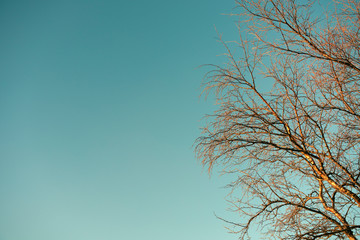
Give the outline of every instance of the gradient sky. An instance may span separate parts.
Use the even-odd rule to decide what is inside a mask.
[[[233,1],[185,0],[181,1],[69,0],[56,1],[50,0],[38,1],[5,0],[0,2],[0,114],[0,159],[0,240],[7,240],[182,240],[218,240],[237,239],[235,235],[228,234],[222,222],[214,217],[214,212],[222,217],[227,215],[225,197],[228,191],[221,188],[227,181],[214,175],[211,179],[195,159],[192,146],[203,124],[202,117],[214,109],[213,102],[199,98],[201,82],[206,69],[197,67],[203,64],[221,62],[224,49],[217,41],[216,29],[231,41],[236,37],[235,19],[221,14],[232,12],[235,5]]]

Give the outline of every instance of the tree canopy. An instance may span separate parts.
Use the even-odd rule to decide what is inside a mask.
[[[236,0],[238,15],[239,41],[229,43],[222,40],[226,50],[227,63],[221,66],[212,66],[212,70],[205,77],[205,91],[215,91],[219,108],[209,118],[209,124],[203,128],[202,135],[197,139],[196,148],[197,156],[208,169],[221,168],[224,173],[235,175],[235,180],[229,184],[233,193],[229,197],[233,210],[239,213],[239,221],[228,221],[233,232],[237,233],[241,240],[251,236],[250,231],[252,227],[262,228],[269,239],[360,239],[360,49],[360,5],[359,1],[345,0],[331,2],[325,1],[267,0]]]

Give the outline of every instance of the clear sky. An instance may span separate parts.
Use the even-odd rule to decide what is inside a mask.
[[[212,101],[206,102],[199,97],[202,78],[206,70],[197,68],[202,64],[222,62],[220,55],[225,50],[218,42],[215,27],[231,41],[236,35],[235,19],[221,14],[231,12],[234,5],[233,0],[221,1],[210,0],[156,1],[94,0],[37,0],[31,1],[5,0],[0,2],[0,134],[0,240],[7,240],[178,240],[218,240],[237,239],[223,228],[223,223],[214,217],[214,213],[225,217],[227,204],[224,199],[227,191],[221,188],[226,182],[223,178],[214,177],[210,178],[195,159],[192,146],[203,123],[200,118],[213,110]]]

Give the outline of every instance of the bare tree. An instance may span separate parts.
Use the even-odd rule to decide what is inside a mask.
[[[240,214],[239,222],[227,221],[233,226],[232,230],[239,234],[240,239],[245,239],[250,236],[252,226],[262,228],[269,239],[360,239],[360,36],[360,5],[358,1],[347,0],[330,2],[325,1],[315,2],[288,0],[240,0],[236,2],[239,9],[239,24],[240,40],[234,44],[223,42],[227,50],[227,64],[223,66],[213,66],[213,70],[207,74],[205,90],[216,91],[218,109],[214,114],[209,116],[210,122],[204,129],[196,144],[197,156],[210,171],[215,165],[220,166],[224,173],[233,174],[236,179],[228,185],[232,188],[231,201],[233,210]],[[322,3],[330,4],[322,7]]]

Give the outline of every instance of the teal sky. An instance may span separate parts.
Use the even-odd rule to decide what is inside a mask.
[[[227,182],[215,175],[210,179],[195,158],[192,146],[195,139],[199,134],[203,116],[213,110],[212,102],[199,98],[201,81],[206,70],[197,68],[203,64],[221,62],[224,49],[217,41],[215,27],[231,41],[236,35],[235,19],[221,14],[231,12],[234,5],[233,0],[223,1],[195,0],[171,1],[160,0],[150,1],[98,0],[28,1],[15,0],[0,2],[0,111],[1,115],[0,122],[0,193],[0,240],[169,240],[215,240],[237,239],[223,228],[223,223],[215,218],[213,212],[223,217],[227,206],[224,197],[228,191],[220,188]]]

